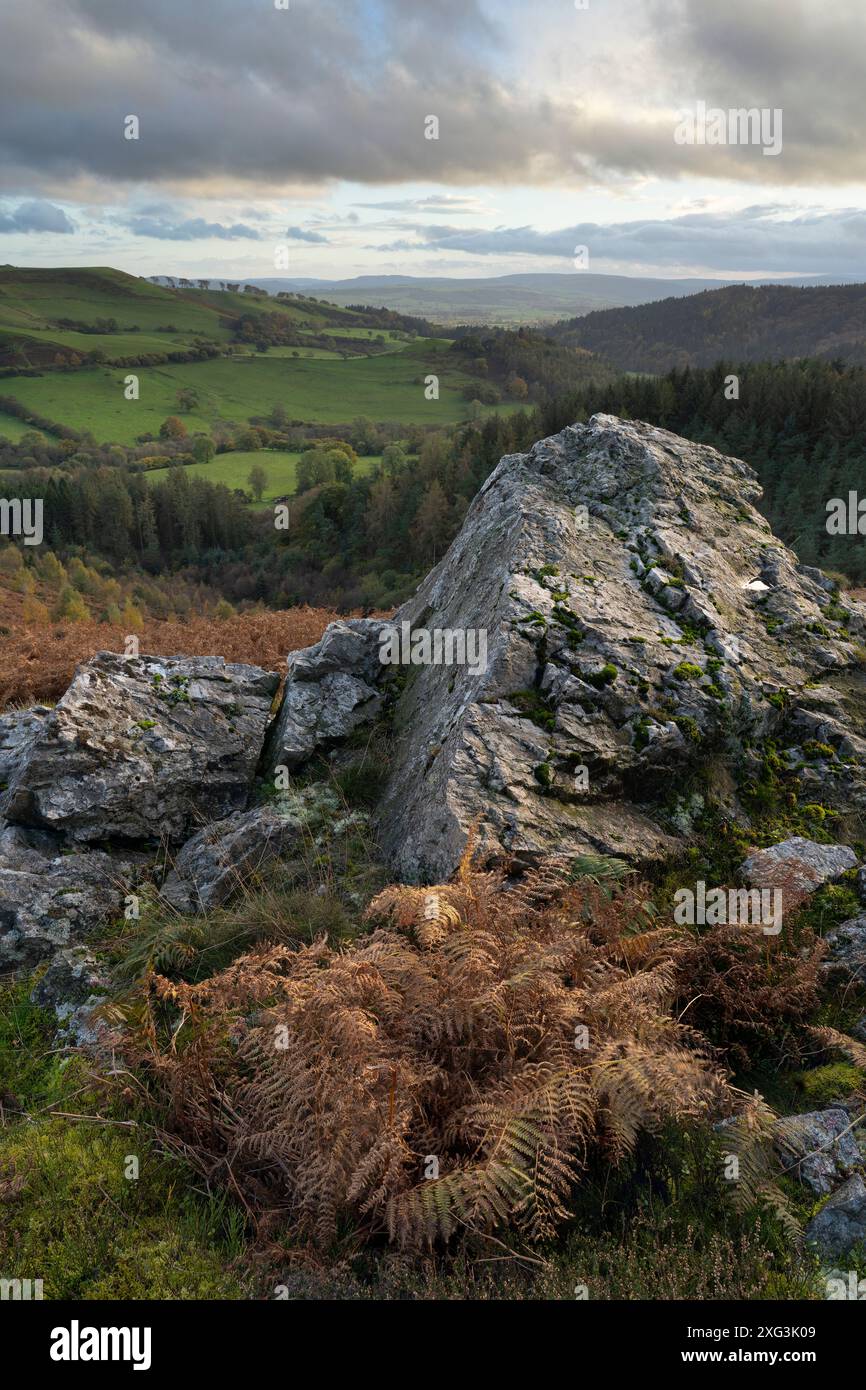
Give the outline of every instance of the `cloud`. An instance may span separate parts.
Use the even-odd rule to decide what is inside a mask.
[[[76,230],[74,223],[62,209],[47,202],[34,200],[21,203],[14,211],[7,213],[0,211],[0,233],[47,233],[70,234]]]
[[[174,241],[190,241],[210,239],[229,240],[247,239],[261,240],[260,233],[240,222],[229,227],[219,223],[209,222],[200,217],[177,222],[170,221],[162,217],[140,215],[131,218],[125,225],[132,235]]]
[[[758,205],[738,211],[688,213],[671,219],[642,219],[610,224],[587,222],[552,231],[540,231],[530,226],[462,229],[437,224],[415,228],[416,240],[403,240],[378,249],[385,251],[431,251],[490,256],[538,256],[572,262],[577,246],[588,246],[591,265],[615,266],[643,272],[649,269],[681,273],[716,271],[737,274],[804,274],[821,273],[866,276],[866,209],[854,208],[830,211],[793,210],[777,205]]]
[[[324,236],[317,232],[302,229],[296,226],[288,228],[285,235],[287,239],[312,244],[329,245],[328,239]]]
[[[609,183],[649,176],[743,180],[779,185],[866,181],[866,88],[861,67],[866,18],[862,0],[835,0],[831,8],[805,0],[734,0],[721,7],[698,0],[624,0],[620,6],[594,6],[580,16],[563,0],[536,0],[531,17],[510,0],[485,13],[480,0],[320,0],[283,9],[224,0],[27,0],[1,0],[4,40],[0,62],[0,174],[7,186],[55,190],[83,178],[193,186],[267,181],[275,188],[344,179],[356,184],[428,180],[446,184]],[[750,105],[784,108],[783,155],[769,160],[752,146],[678,146],[673,138],[677,110],[698,100],[725,108]],[[140,140],[123,139],[125,115],[140,117]],[[440,120],[439,140],[424,139],[424,119],[434,113]]]
[[[399,199],[374,202],[358,202],[354,206],[367,209],[403,212],[429,212],[448,213],[464,215],[473,213],[477,214],[486,211],[479,199],[470,195],[437,194],[423,197]]]

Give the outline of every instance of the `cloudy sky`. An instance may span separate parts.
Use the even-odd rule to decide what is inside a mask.
[[[0,262],[29,265],[110,264],[140,274],[343,277],[367,273],[491,275],[523,271],[575,271],[575,247],[586,246],[591,271],[665,276],[866,275],[866,0],[586,0],[37,0],[0,0]],[[738,143],[732,121],[706,127],[699,103],[708,114],[750,107],[767,112],[764,135]]]

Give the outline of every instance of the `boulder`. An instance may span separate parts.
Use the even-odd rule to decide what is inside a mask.
[[[72,842],[112,839],[137,840],[158,837],[182,843],[197,821],[225,816],[245,807],[264,741],[272,700],[278,685],[278,676],[252,666],[227,664],[222,658],[131,658],[103,651],[78,668],[67,692],[36,728],[15,768],[1,806],[10,822],[60,831]]]
[[[784,1117],[777,1122],[774,1128],[773,1141],[784,1167],[818,1194],[827,1194],[863,1162],[847,1111],[839,1107],[825,1110]]]
[[[860,1175],[856,1173],[837,1189],[807,1226],[805,1239],[817,1247],[822,1257],[826,1259],[838,1259],[847,1256],[856,1246],[866,1243],[866,1185]]]
[[[617,855],[637,865],[668,856],[682,841],[661,807],[712,748],[732,769],[766,737],[786,741],[785,728],[818,683],[835,692],[840,730],[863,716],[848,680],[866,624],[863,607],[847,598],[843,624],[821,575],[803,570],[753,506],[761,491],[749,466],[647,424],[600,415],[501,460],[469,508],[462,528],[443,560],[392,620],[397,630],[430,635],[432,657],[404,661],[404,685],[395,706],[392,772],[377,818],[381,840],[396,875],[411,881],[446,878],[453,872],[473,825],[481,854],[531,861],[552,853]],[[847,804],[866,806],[866,779],[858,757],[841,764],[837,790]],[[457,638],[457,660],[435,659],[435,634]]]
[[[30,968],[64,948],[81,942],[93,931],[121,914],[133,865],[98,850],[64,853],[56,839],[48,834],[7,826],[0,834],[0,971],[21,968]]]
[[[31,993],[31,999],[40,1006],[53,1010],[66,1041],[77,1047],[95,1043],[105,1026],[94,1019],[93,1012],[103,1001],[109,990],[109,979],[98,967],[92,954],[82,947],[63,949],[57,952]]]
[[[267,763],[271,768],[283,766],[292,771],[318,750],[327,749],[350,734],[359,726],[376,718],[382,709],[382,697],[377,687],[383,672],[378,657],[378,638],[384,624],[376,620],[346,620],[330,624],[319,643],[288,656],[286,682],[282,702],[268,742]]]
[[[840,975],[857,979],[860,984],[866,984],[866,912],[843,922],[828,932],[825,939],[829,949],[827,958],[823,963],[824,970],[831,976]]]
[[[178,853],[161,889],[162,896],[179,911],[188,913],[206,911],[222,904],[247,881],[298,838],[299,826],[297,819],[282,814],[275,806],[264,806],[236,814],[206,826],[187,841]]]
[[[797,835],[765,849],[755,851],[741,865],[739,871],[741,878],[751,888],[784,888],[796,894],[811,894],[826,883],[836,880],[844,873],[857,865],[857,856],[849,846],[821,844]]]

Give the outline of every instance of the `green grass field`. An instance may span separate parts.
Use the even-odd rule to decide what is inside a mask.
[[[260,464],[268,475],[268,481],[261,503],[262,507],[271,505],[276,498],[294,492],[296,481],[296,469],[299,453],[265,449],[256,451],[239,451],[217,455],[210,463],[190,465],[185,471],[192,475],[203,477],[214,483],[224,483],[227,487],[249,490],[248,477],[253,464]],[[380,460],[380,456],[360,457],[354,466],[354,473],[359,476],[370,472]],[[159,481],[168,475],[169,469],[158,469],[146,473],[147,480]]]
[[[125,369],[99,368],[10,379],[5,384],[6,391],[47,418],[83,431],[90,430],[99,442],[131,443],[144,433],[156,434],[167,416],[178,413],[177,391],[192,387],[199,395],[199,408],[182,415],[190,433],[206,430],[220,422],[246,423],[253,417],[267,417],[278,402],[284,406],[290,419],[308,423],[342,423],[362,414],[374,420],[447,426],[468,417],[469,408],[461,393],[469,378],[449,365],[447,339],[418,339],[402,352],[347,359],[276,358],[268,355],[136,369],[140,384],[140,400],[128,402],[124,395]],[[440,378],[440,400],[426,400],[423,379],[432,372]]]
[[[16,443],[24,434],[35,432],[45,437],[42,431],[34,431],[33,427],[15,417],[0,411],[0,439],[4,438]]]

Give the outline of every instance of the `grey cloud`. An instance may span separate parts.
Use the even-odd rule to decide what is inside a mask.
[[[40,200],[25,201],[10,213],[0,211],[0,233],[50,233],[69,234],[75,232],[75,224],[61,208]]]
[[[218,223],[208,222],[202,218],[192,218],[177,223],[160,217],[144,216],[132,217],[125,225],[134,236],[176,241],[188,241],[208,239],[231,240],[244,239],[261,240],[260,233],[241,223],[228,226]]]
[[[793,216],[782,207],[762,205],[731,213],[696,212],[669,219],[645,219],[606,225],[586,222],[544,233],[530,226],[491,229],[461,229],[437,225],[416,228],[416,241],[402,240],[380,249],[384,251],[445,251],[482,256],[523,254],[572,260],[577,246],[588,246],[591,261],[648,269],[690,268],[738,273],[806,274],[819,272],[866,276],[866,209],[848,209],[826,212],[805,211]]]
[[[285,234],[287,239],[313,244],[329,245],[328,238],[317,232],[305,230],[296,226],[288,228]]]
[[[274,185],[332,179],[384,183],[404,180],[533,182],[569,178],[576,182],[648,175],[735,178],[774,184],[866,180],[862,62],[864,11],[860,0],[835,0],[832,10],[799,0],[734,0],[720,8],[698,0],[665,0],[641,50],[643,114],[615,101],[595,112],[592,98],[610,96],[604,73],[612,64],[630,72],[636,59],[626,18],[607,15],[609,55],[590,76],[583,111],[571,95],[521,78],[521,54],[512,49],[507,3],[494,22],[475,0],[381,0],[376,23],[363,0],[318,0],[279,11],[268,3],[204,0],[2,0],[4,42],[0,62],[0,171],[9,186],[53,188],[84,173],[124,181],[270,180]],[[768,160],[752,147],[677,147],[672,137],[672,111],[685,96],[725,105],[759,104],[784,107],[786,144],[781,158]],[[536,0],[537,28],[566,26],[565,0]],[[140,117],[141,140],[123,140],[124,115]],[[440,116],[440,140],[423,139],[424,117]]]

